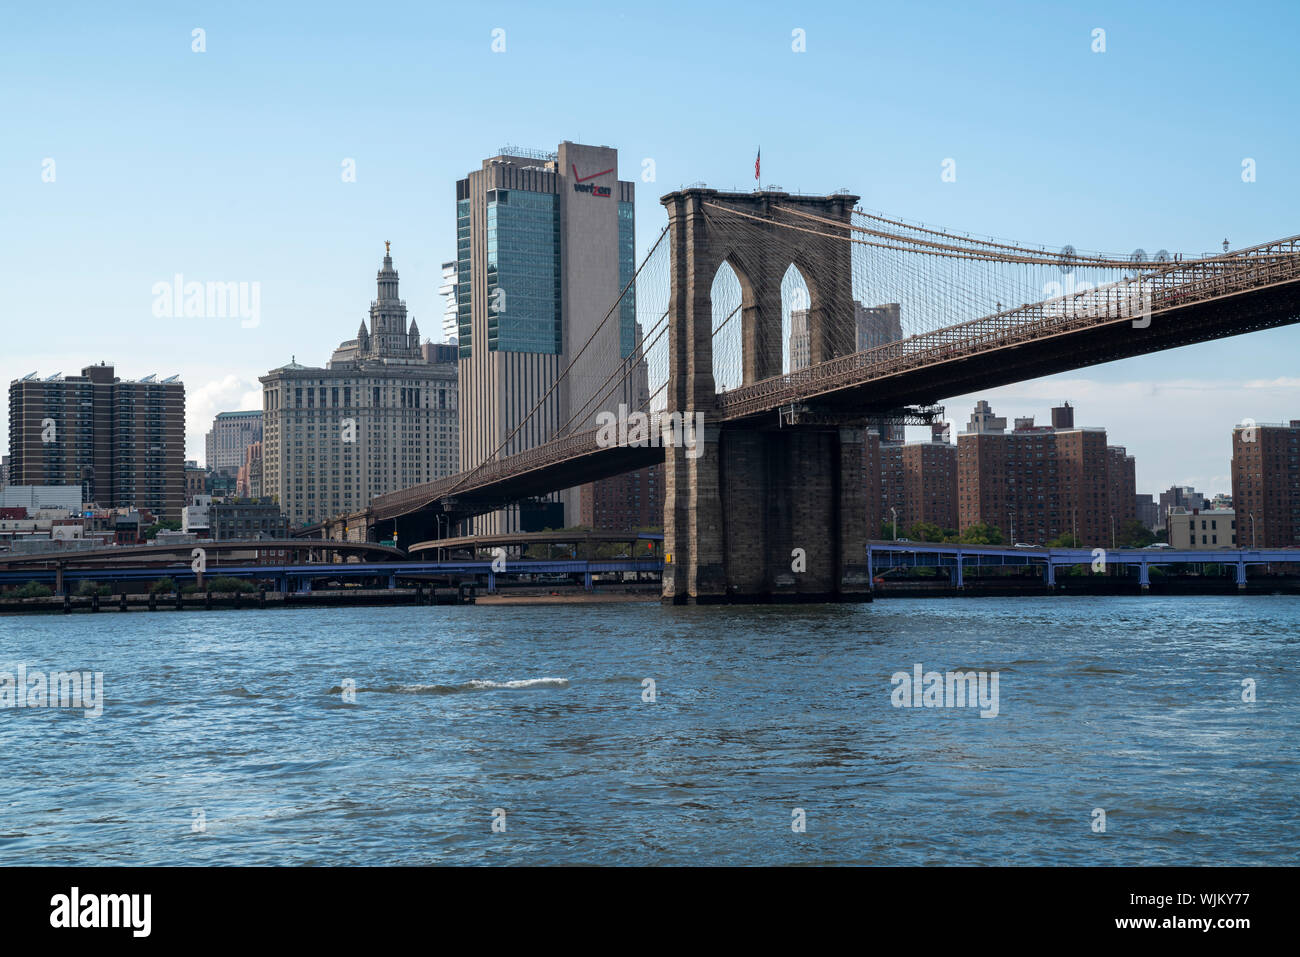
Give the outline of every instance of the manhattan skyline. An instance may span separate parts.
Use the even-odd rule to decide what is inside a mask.
[[[1199,252],[1250,245],[1293,232],[1297,133],[1278,121],[1287,113],[1285,38],[1297,14],[1278,5],[1269,16],[1247,19],[1205,4],[1178,18],[1106,4],[1013,18],[977,7],[929,19],[835,5],[814,12],[760,4],[747,19],[661,4],[651,11],[589,9],[557,18],[523,6],[431,11],[399,3],[387,5],[384,23],[354,23],[329,4],[307,19],[239,4],[217,11],[151,5],[124,16],[81,7],[51,29],[48,14],[23,11],[0,45],[11,147],[0,160],[11,208],[0,254],[11,314],[0,377],[46,376],[107,360],[125,377],[179,374],[187,386],[187,457],[198,459],[214,413],[261,406],[257,377],[291,359],[318,366],[366,313],[383,240],[391,240],[411,314],[438,339],[440,264],[455,257],[454,180],[487,153],[507,143],[546,148],[565,138],[619,148],[621,177],[637,181],[638,258],[664,225],[659,196],[687,182],[751,189],[754,154],[762,147],[764,184],[811,192],[847,187],[888,215],[1060,248]],[[1208,492],[1228,490],[1231,425],[1244,419],[1288,421],[1300,405],[1294,362],[1300,329],[1262,332],[945,400],[946,417],[959,427],[979,397],[1005,416],[1038,415],[1065,399],[1137,457],[1140,492],[1186,483]],[[159,319],[151,311],[153,285],[179,274],[194,280],[261,283],[261,322],[244,329],[238,319]],[[575,23],[602,21],[619,41],[593,47]],[[956,160],[956,182],[941,181],[941,162]],[[1092,52],[1096,28],[1106,30],[1106,52]],[[1246,158],[1256,161],[1256,181],[1241,178]],[[795,30],[805,32],[806,52],[791,49]],[[205,50],[194,53],[192,30],[202,28]],[[340,176],[347,160],[355,161],[355,183]],[[1192,109],[1214,121],[1186,122]]]

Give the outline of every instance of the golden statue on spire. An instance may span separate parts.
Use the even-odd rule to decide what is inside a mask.
[[[390,248],[391,244],[390,241],[385,241],[386,255],[390,255]]]

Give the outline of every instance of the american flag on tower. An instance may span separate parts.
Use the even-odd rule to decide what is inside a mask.
[[[755,180],[760,180],[760,171],[761,149],[760,147],[755,157],[754,176]]]

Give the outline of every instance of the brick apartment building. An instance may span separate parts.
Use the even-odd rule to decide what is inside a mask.
[[[187,499],[184,448],[185,387],[175,376],[158,382],[153,374],[137,381],[116,378],[114,367],[103,363],[82,368],[80,375],[38,378],[35,373],[11,382],[9,390],[10,484],[33,486],[81,486],[83,500],[105,508],[138,507],[166,519],[178,519]]]
[[[994,416],[986,401],[979,402],[966,431],[958,436],[957,451],[959,530],[980,522],[999,528],[1006,540],[1041,545],[1062,535],[1076,534],[1082,544],[1110,546],[1119,528],[1137,515],[1135,460],[1121,447],[1108,446],[1105,429],[1076,427],[1070,405],[1052,408],[1052,426],[1036,426],[1032,417],[1017,419],[1013,430],[1006,431],[1006,420]]]
[[[581,487],[579,524],[591,529],[619,531],[649,527],[663,527],[663,513],[662,470],[658,465],[601,480]]]
[[[958,489],[957,448],[944,438],[947,428],[946,422],[933,425],[930,441],[904,443],[878,442],[879,508],[869,514],[878,515],[880,522],[889,523],[892,529],[896,514],[898,534],[904,537],[915,523],[930,523],[944,530],[958,529]]]
[[[1236,518],[1237,537],[1242,547],[1274,548],[1300,545],[1300,420],[1291,420],[1289,424],[1266,424],[1234,427],[1232,438],[1232,500]]]

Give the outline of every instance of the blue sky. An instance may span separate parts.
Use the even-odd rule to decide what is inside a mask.
[[[426,335],[437,337],[439,265],[454,254],[454,181],[506,142],[551,149],[563,138],[618,147],[623,178],[639,180],[643,158],[655,160],[656,183],[637,183],[641,248],[664,224],[659,195],[688,182],[751,188],[755,146],[762,145],[765,181],[808,192],[852,188],[866,205],[901,217],[1030,242],[1101,250],[1215,250],[1226,236],[1236,247],[1300,233],[1300,146],[1294,95],[1294,45],[1300,22],[1295,3],[866,4],[846,3],[581,4],[170,3],[22,5],[9,9],[0,39],[0,284],[4,313],[0,381],[108,360],[125,376],[182,374],[190,401],[189,456],[202,459],[202,434],[215,411],[257,405],[257,376],[291,358],[318,365],[365,317],[384,240],[391,240],[404,296]],[[1137,457],[1140,491],[1189,482],[1209,491],[1228,491],[1229,429],[1234,422],[1300,419],[1300,329],[1290,328],[1177,350],[984,393],[1001,415],[1045,414],[1052,403],[1071,398],[1080,424],[1103,425]],[[261,282],[261,320],[156,318],[151,288],[179,272],[189,279]],[[964,425],[975,396],[946,401],[952,419]],[[957,160],[957,182],[941,182],[940,163]],[[1257,181],[1242,182],[1242,159],[1256,160]],[[193,28],[205,30],[206,53],[191,52]],[[791,51],[792,30],[806,32],[806,53]],[[341,162],[356,160],[356,182],[342,182]],[[1094,28],[1106,30],[1106,52],[1092,52]],[[491,51],[495,28],[505,29],[505,53]],[[42,181],[45,159],[54,159],[55,181]]]

